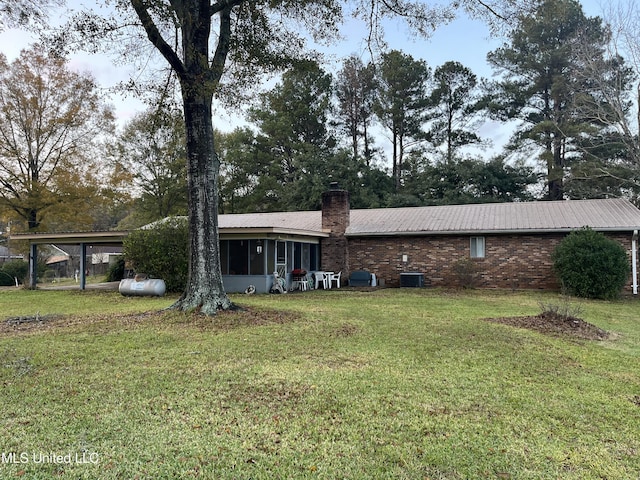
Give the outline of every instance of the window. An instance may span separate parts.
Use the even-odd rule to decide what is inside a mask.
[[[284,241],[277,241],[277,254],[276,263],[279,265],[284,265],[286,262],[286,242]]]
[[[313,271],[319,269],[319,257],[320,259],[319,245],[317,244],[311,244],[310,247],[310,266],[309,270]]]
[[[302,268],[306,269],[307,270],[316,270],[312,268],[311,269],[310,255],[310,251],[311,245],[307,243],[303,243],[305,244],[302,244],[301,263]]]
[[[287,259],[286,268],[287,272],[291,271],[292,270],[296,267],[294,263],[294,242],[290,241],[286,242],[287,255]]]
[[[319,245],[307,243],[282,240],[256,239],[239,240],[220,240],[220,249],[221,269],[223,275],[270,275],[275,271],[288,272],[295,268],[300,268],[310,271],[318,270],[319,252]]]
[[[302,248],[303,244],[301,243],[296,242],[294,243],[293,244],[293,255],[294,261],[293,268],[296,269],[300,269],[304,267],[309,267],[302,264]]]
[[[470,237],[470,254],[471,258],[485,258],[485,237]]]
[[[228,261],[228,240],[220,240],[220,253],[221,269],[221,273],[226,276],[229,272]]]
[[[250,266],[250,275],[265,275],[265,241],[261,240],[249,240]]]
[[[275,261],[275,254],[276,246],[273,240],[265,240],[265,246],[267,253],[267,275],[271,274],[276,270]]]
[[[229,257],[228,264],[228,274],[233,275],[246,275],[250,272],[248,271],[249,263],[249,241],[245,240],[230,240],[228,243],[228,253]]]

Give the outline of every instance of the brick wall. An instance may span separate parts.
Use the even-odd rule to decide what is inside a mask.
[[[349,251],[347,240],[344,234],[349,225],[350,211],[350,199],[348,191],[339,189],[333,184],[332,188],[322,194],[322,229],[328,233],[330,237],[321,239],[321,269],[327,271],[332,271],[337,272],[342,271],[344,276],[348,277]]]
[[[453,269],[458,261],[472,262],[473,268],[477,271],[476,286],[480,288],[537,289],[556,290],[560,288],[552,267],[551,254],[564,235],[560,234],[541,234],[537,235],[485,235],[485,258],[470,260],[470,236],[378,237],[362,238],[354,237],[348,238],[349,258],[349,270],[368,270],[384,281],[387,286],[399,286],[401,272],[424,272],[425,286],[457,287],[466,281]],[[619,241],[631,257],[631,232],[607,235]],[[403,263],[403,255],[406,255],[407,261]],[[632,291],[630,278],[628,290]]]

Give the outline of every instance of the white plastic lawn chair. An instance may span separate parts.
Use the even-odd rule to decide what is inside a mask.
[[[336,274],[337,273],[330,274],[329,283],[329,288],[332,288],[334,281],[335,283],[337,288],[341,288],[341,271]]]

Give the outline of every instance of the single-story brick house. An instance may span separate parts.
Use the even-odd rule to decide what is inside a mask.
[[[348,245],[348,265],[351,270],[361,269],[373,271],[390,286],[399,286],[402,272],[421,272],[426,286],[460,286],[464,281],[457,266],[470,265],[477,274],[476,285],[483,288],[509,288],[558,290],[560,286],[553,270],[551,254],[560,241],[570,232],[588,226],[618,241],[627,250],[633,273],[629,280],[629,292],[637,293],[637,236],[640,211],[631,203],[623,199],[479,204],[351,211],[344,234]]]
[[[470,266],[476,274],[476,286],[483,288],[560,289],[552,267],[551,254],[558,243],[571,231],[587,226],[616,240],[627,250],[632,268],[627,292],[637,294],[637,236],[640,229],[640,210],[624,199],[476,204],[443,206],[372,209],[350,209],[349,192],[334,186],[322,196],[322,211],[228,214],[219,216],[222,272],[226,291],[240,292],[253,284],[258,292],[267,292],[272,284],[274,270],[290,278],[291,271],[297,269],[342,272],[344,280],[354,271],[365,270],[376,275],[380,282],[392,287],[400,286],[402,274],[420,274],[426,286],[460,287],[462,278],[458,265]],[[121,241],[127,232],[114,232],[112,239],[107,232],[95,233],[86,238],[76,237],[80,243]],[[34,243],[54,243],[57,234],[20,236]]]
[[[350,209],[348,192],[335,188],[323,194],[322,211],[226,215],[220,215],[221,238],[225,238],[225,231],[232,227],[237,231],[268,226],[275,229],[286,229],[292,240],[303,232],[307,240],[319,244],[319,264],[292,257],[287,271],[298,268],[342,271],[345,277],[355,270],[368,270],[387,286],[400,287],[402,274],[419,273],[423,275],[425,286],[459,287],[463,280],[456,266],[462,263],[471,264],[477,274],[476,285],[481,288],[560,289],[552,267],[551,254],[559,242],[570,232],[588,226],[620,242],[628,253],[633,272],[629,280],[628,292],[637,293],[637,233],[640,228],[640,210],[624,199],[476,204],[441,206],[370,209]]]

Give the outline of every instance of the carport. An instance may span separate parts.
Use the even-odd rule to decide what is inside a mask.
[[[86,289],[86,273],[87,267],[86,262],[87,250],[87,246],[93,245],[110,246],[122,246],[124,238],[128,235],[128,231],[94,231],[92,232],[73,232],[51,233],[20,233],[11,235],[9,239],[17,241],[29,241],[29,288],[35,289],[37,282],[37,251],[38,245],[54,244],[75,245],[80,245],[81,252],[80,257],[80,290]]]

